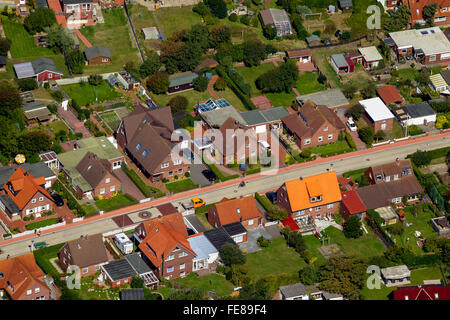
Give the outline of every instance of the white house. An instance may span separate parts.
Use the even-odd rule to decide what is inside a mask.
[[[279,288],[279,292],[281,296],[282,300],[309,300],[309,296],[304,285],[300,283],[297,283],[292,285],[282,286]]]

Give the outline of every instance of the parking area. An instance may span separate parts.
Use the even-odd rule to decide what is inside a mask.
[[[197,184],[202,187],[211,185],[211,183],[202,173],[202,171],[208,169],[204,164],[190,164],[190,170],[191,180],[196,184]]]
[[[261,250],[257,243],[257,239],[261,236],[262,236],[266,239],[270,239],[274,238],[272,236],[264,227],[260,226],[260,227],[255,228],[247,231],[247,242],[240,245],[240,249],[243,250],[247,251],[247,253],[251,253],[256,252]]]

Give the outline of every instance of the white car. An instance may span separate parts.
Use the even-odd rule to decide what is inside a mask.
[[[347,121],[346,123],[350,130],[355,132],[356,130],[357,132],[357,127],[355,123],[352,118],[351,116]]]

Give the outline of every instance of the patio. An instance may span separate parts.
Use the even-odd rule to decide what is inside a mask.
[[[261,250],[257,243],[257,239],[261,236],[262,236],[266,239],[272,239],[272,235],[268,232],[267,232],[265,228],[261,226],[258,227],[253,229],[247,230],[247,242],[244,243],[240,245],[240,249],[245,251],[246,249],[247,253],[251,253],[256,252]]]

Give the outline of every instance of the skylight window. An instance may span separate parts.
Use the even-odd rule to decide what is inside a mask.
[[[136,147],[136,150],[140,150],[142,148],[143,144],[141,141]]]
[[[145,149],[142,154],[142,158],[143,156],[144,158],[148,155],[149,151],[149,149]]]
[[[92,165],[89,165],[87,169],[89,171],[92,167]]]

